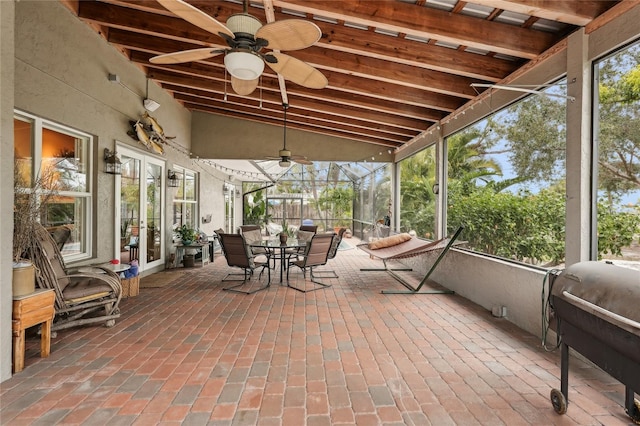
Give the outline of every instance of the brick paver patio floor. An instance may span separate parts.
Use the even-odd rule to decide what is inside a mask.
[[[332,287],[304,294],[279,284],[277,272],[269,289],[248,296],[224,291],[221,279],[231,270],[221,256],[207,266],[188,269],[174,281],[160,288],[142,288],[138,296],[122,300],[121,317],[114,327],[89,326],[60,331],[52,342],[50,358],[39,359],[39,337],[29,338],[24,370],[1,384],[1,423],[8,425],[152,425],[156,424],[217,425],[324,425],[341,424],[378,425],[631,425],[622,407],[624,386],[589,364],[572,357],[569,381],[569,407],[566,416],[556,415],[549,400],[549,391],[560,386],[559,353],[542,350],[539,339],[457,295],[382,295],[379,290],[403,287],[384,273],[358,271],[378,264],[358,249],[342,251],[327,265],[338,272],[339,279],[325,279]],[[292,270],[295,285],[303,285],[302,274]]]

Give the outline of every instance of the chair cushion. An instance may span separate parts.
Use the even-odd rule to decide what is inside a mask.
[[[109,285],[100,280],[89,278],[78,278],[76,279],[72,279],[70,284],[65,287],[63,294],[64,299],[69,303],[80,303],[80,302],[99,298],[110,294],[113,290]]]
[[[314,232],[308,231],[298,230],[297,235],[297,239],[301,242],[306,242],[310,241],[315,234]]]
[[[334,234],[329,252],[328,259],[332,259],[336,256],[338,248],[342,240],[342,237],[338,234]]]
[[[260,230],[252,230],[250,231],[243,231],[242,235],[243,235],[247,244],[256,243],[254,242],[259,242],[262,240],[262,236]]]
[[[380,249],[397,245],[407,241],[413,237],[407,233],[402,233],[400,234],[394,235],[377,240],[369,243],[368,248],[372,250]]]

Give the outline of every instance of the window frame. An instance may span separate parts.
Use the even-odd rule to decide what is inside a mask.
[[[42,161],[43,133],[45,129],[63,134],[81,140],[85,163],[87,169],[85,173],[86,183],[83,191],[58,191],[58,195],[75,199],[82,199],[82,217],[79,221],[80,225],[84,231],[84,237],[80,244],[80,252],[71,254],[63,254],[64,262],[73,262],[88,259],[93,256],[93,216],[94,186],[93,182],[94,164],[93,152],[94,136],[88,133],[14,108],[14,119],[30,123],[32,127],[30,138],[32,157],[31,168],[32,179]]]
[[[179,179],[179,185],[176,190],[172,199],[172,222],[174,227],[180,227],[184,224],[190,225],[194,229],[199,229],[199,175],[196,171],[180,166],[174,165],[172,171],[174,171]],[[185,176],[191,176],[193,179],[193,199],[187,198],[186,181]],[[184,216],[188,205],[190,206],[194,206],[193,213],[193,217],[190,222],[186,222]],[[179,222],[176,222],[176,210],[175,206],[181,203],[181,211],[182,213]],[[178,197],[179,193],[183,194],[181,198]]]

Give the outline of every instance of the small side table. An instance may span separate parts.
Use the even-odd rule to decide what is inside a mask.
[[[30,327],[40,324],[42,324],[41,335],[41,358],[49,357],[50,351],[51,325],[55,314],[54,304],[55,300],[55,294],[53,289],[38,289],[33,293],[13,298],[12,323],[13,345],[13,361],[14,373],[22,371],[24,367],[25,347],[25,330]]]
[[[195,243],[188,245],[184,245],[180,244],[176,246],[176,250],[175,267],[179,266],[182,261],[183,263],[183,256],[185,255],[186,251],[192,249],[201,252],[201,263],[203,267],[210,262],[209,246],[210,248],[209,241],[204,243]]]

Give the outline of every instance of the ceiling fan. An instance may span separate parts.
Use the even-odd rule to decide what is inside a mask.
[[[183,0],[157,0],[161,5],[181,18],[203,29],[224,39],[229,47],[225,49],[207,48],[193,49],[159,55],[151,58],[150,62],[156,64],[174,64],[207,59],[223,54],[225,67],[231,75],[232,90],[241,95],[248,95],[256,89],[266,61],[272,70],[288,80],[308,88],[320,89],[326,87],[328,83],[327,78],[318,70],[305,62],[280,52],[304,49],[312,45],[319,40],[322,34],[318,26],[311,22],[300,19],[287,19],[263,25],[258,19],[248,14],[248,0],[244,1],[244,13],[231,15],[225,25]],[[262,53],[264,47],[273,50]]]
[[[304,156],[296,155],[292,155],[290,150],[287,149],[286,144],[286,112],[288,108],[288,104],[283,103],[284,116],[283,127],[283,147],[278,153],[278,157],[267,157],[268,160],[279,160],[280,167],[287,167],[291,166],[291,161],[304,165],[309,165],[314,164]]]

